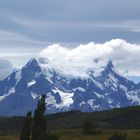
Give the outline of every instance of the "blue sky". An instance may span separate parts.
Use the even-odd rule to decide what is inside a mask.
[[[50,44],[60,43],[68,47],[74,47],[78,44],[88,43],[92,41],[98,43],[103,43],[109,41],[113,39],[118,38],[125,40],[130,43],[140,44],[140,7],[139,9],[140,1],[138,0],[79,0],[0,0],[0,54],[1,62],[0,66],[5,72],[5,69],[10,72],[11,72],[10,66],[8,61],[8,65],[3,65],[4,60],[2,59],[7,59],[11,61],[13,65],[12,67],[20,67],[27,62],[26,61],[32,57],[36,57],[40,51]]]

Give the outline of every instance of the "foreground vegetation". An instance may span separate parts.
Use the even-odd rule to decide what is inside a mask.
[[[77,111],[72,111],[70,112],[47,115],[47,119],[48,129],[53,133],[57,134],[59,138],[59,140],[108,140],[108,137],[112,136],[116,130],[120,134],[126,134],[127,138],[127,140],[140,140],[140,106],[136,106],[138,107],[130,107],[122,109],[115,109],[108,111],[97,112],[89,113],[84,113]],[[19,140],[20,133],[25,121],[25,117],[1,117],[0,120],[0,140]],[[96,130],[92,131],[88,135],[83,133],[83,123],[88,120],[90,120],[90,121]],[[89,128],[93,130],[93,127]],[[95,131],[97,133],[91,133]]]
[[[95,127],[99,129],[132,129],[130,130],[140,129],[140,106],[136,106],[138,107],[130,107],[122,109],[115,109],[108,111],[97,112],[89,113],[83,113],[78,111],[74,111],[62,113],[47,115],[48,128],[53,130],[64,129],[74,129],[81,128],[81,127],[85,120],[90,120],[93,124],[94,122]],[[10,133],[17,133],[21,132],[21,129],[23,126],[25,119],[24,117],[0,117],[0,135],[2,135]]]
[[[109,129],[99,130],[102,132],[97,134],[91,135],[85,135],[83,134],[81,129],[66,129],[64,130],[55,130],[54,132],[58,134],[59,138],[59,140],[108,140],[108,136],[109,138],[113,133],[117,131],[118,132],[124,134],[125,132],[127,136],[127,140],[140,140],[140,130],[117,130]],[[19,135],[17,134],[18,135],[12,134],[14,135],[10,134],[12,135],[9,134],[8,136],[0,136],[0,140],[17,140],[19,139]]]

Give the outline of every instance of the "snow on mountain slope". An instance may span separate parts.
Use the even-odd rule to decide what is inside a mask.
[[[16,70],[9,76],[7,78],[0,82],[0,115],[25,115],[27,111],[31,110],[33,111],[35,107],[38,100],[42,94],[46,94],[47,109],[46,113],[53,113],[66,111],[73,110],[79,110],[87,112],[105,110],[115,108],[128,106],[139,105],[140,103],[140,98],[138,86],[131,81],[126,79],[116,72],[111,60],[99,75],[95,76],[93,71],[88,71],[86,77],[82,77],[63,74],[56,71],[49,66],[48,61],[42,59],[41,63],[35,59],[31,59],[22,69]]]

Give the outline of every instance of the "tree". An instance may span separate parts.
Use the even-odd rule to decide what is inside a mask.
[[[46,116],[44,114],[46,109],[45,96],[46,95],[42,95],[41,99],[38,102],[37,107],[34,112],[33,123],[32,122],[32,116],[30,111],[27,115],[23,129],[21,133],[20,140],[58,140],[58,136],[54,134],[49,134],[51,133],[47,132],[47,125]]]
[[[47,126],[46,117],[44,115],[46,107],[45,99],[45,95],[42,95],[42,96],[37,105],[37,108],[34,113],[34,118],[33,129],[32,136],[32,140],[46,140],[47,134]]]
[[[21,132],[20,136],[20,140],[30,140],[31,134],[31,130],[32,116],[32,112],[28,112],[26,116],[25,123]]]

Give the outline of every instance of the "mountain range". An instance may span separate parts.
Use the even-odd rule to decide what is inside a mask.
[[[53,113],[63,112],[73,110],[77,110],[85,112],[91,112],[96,111],[109,110],[115,108],[121,108],[129,106],[133,106],[140,105],[140,84],[137,84],[130,80],[122,76],[115,69],[111,60],[107,64],[99,74],[95,76],[92,71],[88,72],[88,77],[70,76],[63,74],[61,74],[57,71],[46,66],[44,71],[44,68],[37,60],[33,58],[25,65],[21,69],[17,69],[12,72],[9,76],[0,82],[0,115],[2,116],[25,115],[28,111],[32,111],[34,110],[39,99],[44,93],[46,96],[46,113],[50,114]]]

